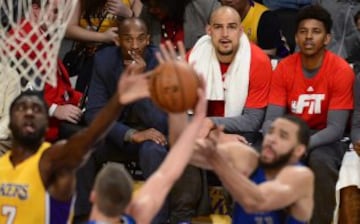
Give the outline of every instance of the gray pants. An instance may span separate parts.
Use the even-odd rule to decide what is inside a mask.
[[[170,224],[176,224],[184,222],[191,223],[191,219],[196,216],[202,215],[209,214],[210,210],[210,201],[208,195],[208,190],[206,177],[204,171],[200,169],[190,165],[185,170],[183,174],[173,187],[170,196]]]
[[[309,167],[311,168],[314,173],[315,177],[314,208],[313,215],[311,221],[312,224],[329,224],[332,222],[333,214],[335,206],[335,188],[338,177],[339,171],[341,165],[342,159],[346,150],[346,146],[340,142],[337,142],[330,144],[313,149],[309,154],[307,159]]]

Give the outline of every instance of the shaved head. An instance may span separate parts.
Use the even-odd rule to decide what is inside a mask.
[[[208,24],[209,22],[210,26],[219,15],[227,14],[233,16],[240,24],[241,22],[241,18],[238,12],[233,8],[229,6],[223,6],[216,8],[211,14]]]
[[[227,6],[221,6],[213,11],[210,17],[209,23],[207,27],[207,33],[211,38],[212,43],[215,49],[216,55],[218,60],[223,63],[231,63],[233,60],[240,45],[240,38],[243,32],[243,29],[241,23],[241,19],[238,13],[234,8]]]

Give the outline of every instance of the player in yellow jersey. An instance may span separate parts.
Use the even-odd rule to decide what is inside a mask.
[[[36,224],[49,223],[66,223],[70,212],[73,198],[75,181],[75,171],[85,159],[93,147],[109,128],[120,112],[123,106],[149,95],[147,75],[135,75],[137,69],[136,65],[131,65],[124,71],[119,80],[117,92],[88,127],[67,140],[60,141],[52,145],[44,141],[44,135],[48,125],[48,112],[45,102],[39,94],[34,92],[24,92],[14,100],[10,107],[10,129],[13,135],[13,148],[0,158],[0,223],[12,224],[17,223],[32,223]]]

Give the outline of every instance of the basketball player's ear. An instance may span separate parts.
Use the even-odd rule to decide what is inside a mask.
[[[295,150],[294,152],[297,158],[300,158],[305,154],[306,150],[306,146],[303,144],[299,144],[295,149]]]
[[[94,204],[96,201],[96,192],[93,190],[92,189],[90,196],[90,198],[89,199],[92,204]]]

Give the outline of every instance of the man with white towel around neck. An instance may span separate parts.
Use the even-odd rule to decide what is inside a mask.
[[[224,125],[226,135],[224,140],[236,140],[254,142],[254,138],[246,139],[239,134],[250,133],[256,133],[260,128],[265,114],[272,73],[270,61],[266,54],[258,47],[250,42],[244,34],[240,16],[237,11],[230,7],[226,6],[222,6],[212,12],[207,29],[207,34],[198,40],[194,47],[188,54],[188,59],[190,63],[195,62],[195,68],[199,73],[204,75],[207,83],[208,117],[205,121],[199,137],[205,137],[217,125]]]
[[[208,103],[207,118],[204,120],[202,129],[199,133],[200,138],[206,137],[217,125],[224,125],[226,134],[222,135],[221,141],[238,141],[256,143],[257,133],[261,126],[264,117],[267,104],[272,73],[272,69],[270,61],[267,55],[258,47],[250,42],[243,30],[241,23],[241,18],[236,10],[227,6],[221,6],[213,11],[211,15],[206,29],[207,33],[197,41],[192,49],[187,53],[187,59],[190,64],[194,63],[195,68],[199,74],[203,75],[206,82],[206,96]],[[177,192],[183,193],[181,186],[194,186],[193,193],[186,198],[191,198],[192,202],[188,202],[188,207],[204,204],[198,197],[204,191],[201,170],[190,165],[185,171],[183,176],[174,187],[172,191],[173,195]],[[183,214],[189,214],[188,208],[176,208],[179,210],[183,210]]]

